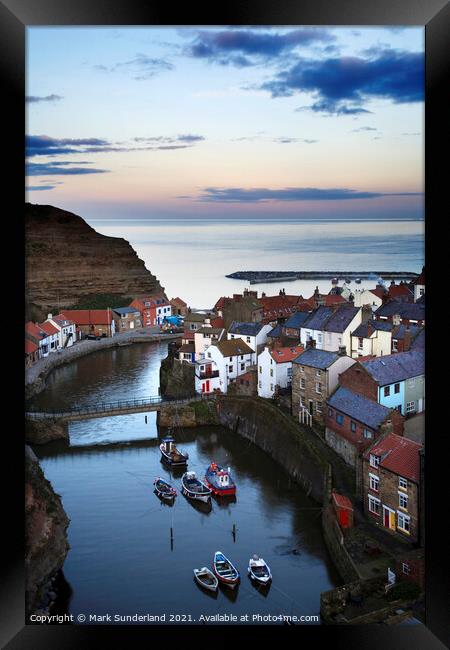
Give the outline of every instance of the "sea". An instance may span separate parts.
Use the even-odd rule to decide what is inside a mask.
[[[226,275],[237,271],[309,271],[319,270],[340,271],[401,271],[420,272],[424,263],[424,221],[413,220],[321,219],[308,220],[302,219],[235,219],[228,221],[213,219],[124,219],[92,219],[87,222],[99,232],[109,236],[125,238],[133,247],[146,266],[159,280],[169,298],[180,297],[195,309],[210,309],[221,296],[230,296],[251,287],[247,281],[227,278]],[[289,294],[310,297],[317,285],[322,293],[328,293],[331,287],[331,280],[297,280],[252,285],[251,289],[275,296],[282,288]],[[373,288],[375,280],[363,280],[359,286],[352,281],[350,288]]]

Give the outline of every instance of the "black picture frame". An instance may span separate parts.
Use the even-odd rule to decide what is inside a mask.
[[[24,283],[22,202],[24,197],[25,49],[25,28],[34,25],[383,25],[424,25],[426,35],[426,129],[425,133],[426,181],[426,253],[428,306],[437,294],[435,282],[439,274],[437,253],[439,220],[446,205],[444,195],[448,183],[446,166],[436,161],[446,156],[445,145],[448,103],[445,98],[448,57],[449,7],[445,0],[387,0],[367,1],[357,0],[294,2],[290,0],[240,0],[213,7],[187,4],[175,7],[161,1],[107,0],[3,0],[0,4],[1,81],[4,115],[3,120],[7,169],[4,191],[8,208],[3,212],[4,250],[12,253],[4,274],[4,282],[12,291],[5,292],[5,307],[11,320],[4,315],[5,352],[12,356],[3,366],[8,378],[4,410],[11,415],[11,422],[4,430],[10,474],[3,500],[3,553],[4,569],[0,588],[1,646],[13,650],[22,648],[38,650],[102,647],[108,641],[127,646],[153,643],[162,633],[165,643],[179,643],[195,632],[201,642],[210,643],[212,631],[223,643],[245,638],[248,642],[256,635],[251,627],[226,628],[213,627],[170,629],[170,633],[150,626],[43,626],[25,625],[24,591],[23,450],[23,400],[22,331],[24,311],[23,291]],[[270,632],[275,642],[297,643],[309,646],[325,639],[335,647],[387,649],[439,648],[450,644],[450,607],[447,582],[449,549],[446,518],[447,514],[445,456],[437,443],[427,446],[426,467],[426,570],[427,625],[410,627],[369,626],[360,628],[315,626],[258,628],[256,638],[267,639]],[[431,343],[434,324],[432,310],[428,307],[426,371],[434,390],[427,389],[426,427],[433,444],[447,435],[444,418],[440,424],[439,411],[445,403],[445,393],[432,378],[432,367],[440,365]]]

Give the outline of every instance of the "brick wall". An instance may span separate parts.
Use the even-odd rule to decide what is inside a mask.
[[[352,391],[363,395],[369,399],[377,402],[378,396],[378,386],[366,371],[362,367],[360,363],[356,363],[339,375],[339,382],[340,386],[347,388]]]
[[[320,377],[316,375],[316,369],[303,365],[304,371],[301,370],[302,366],[293,362],[292,387],[292,414],[297,418],[300,410],[300,398],[303,397],[305,408],[309,409],[311,400],[313,403],[313,423],[324,427],[326,412],[326,401],[329,397],[328,392],[328,372],[322,369]],[[317,393],[316,388],[316,383],[321,383],[321,394]],[[317,407],[317,402],[322,402],[322,413],[318,412]],[[305,388],[301,389],[301,379],[305,380]]]

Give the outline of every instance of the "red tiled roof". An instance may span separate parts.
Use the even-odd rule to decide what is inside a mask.
[[[39,341],[43,338],[42,335],[41,330],[42,328],[31,321],[30,321],[25,324],[25,332],[30,335],[34,338]]]
[[[414,285],[425,285],[425,268],[423,268],[421,273],[413,282]]]
[[[377,297],[381,299],[384,296],[386,292],[381,288],[374,288],[376,289],[371,289],[370,292],[377,296]]]
[[[213,328],[224,328],[224,318],[222,317],[217,317],[212,319],[211,319],[210,323]]]
[[[74,324],[74,322],[69,319],[65,314],[61,312],[57,315],[52,317],[52,320],[58,323],[59,323],[62,321],[66,321],[70,324]]]
[[[182,306],[187,306],[187,303],[180,298],[178,297],[174,297],[176,298],[172,298],[170,302],[173,303],[175,303]]]
[[[224,306],[226,299],[226,297],[221,297],[219,299],[214,306],[215,311],[216,310],[220,309]]]
[[[347,302],[345,298],[342,297],[342,295],[336,294],[327,294],[324,299],[325,301],[325,306],[330,306],[339,303]]]
[[[58,334],[58,329],[51,323],[46,321],[39,325],[40,328],[48,335]]]
[[[335,504],[340,508],[344,508],[348,509],[353,510],[353,506],[351,500],[347,497],[343,495],[341,495],[335,492],[332,493],[332,498]]]
[[[27,354],[31,354],[37,351],[38,350],[38,346],[34,343],[31,341],[27,339],[25,339],[25,353]]]
[[[110,324],[113,319],[112,310],[102,309],[96,309],[92,310],[66,310],[59,316],[64,316],[67,320],[71,320],[78,325],[93,325]]]
[[[282,363],[291,362],[295,358],[301,354],[304,350],[303,346],[296,346],[292,347],[277,347],[274,349],[270,350],[270,354],[276,363]]]
[[[364,454],[365,458],[369,458],[370,453],[380,457],[380,467],[387,469],[398,475],[406,478],[418,483],[420,478],[420,459],[419,452],[422,448],[422,445],[409,439],[397,435],[392,433],[388,435],[373,446]]]
[[[360,362],[368,361],[376,357],[376,355],[364,355],[366,356],[356,357],[356,359],[359,363]]]
[[[185,330],[182,336],[183,339],[190,340],[194,341],[195,339],[194,334],[195,336],[195,331],[191,330]]]
[[[401,296],[409,296],[412,298],[413,295],[410,289],[405,285],[391,285],[389,288],[388,293],[390,298],[395,298]]]

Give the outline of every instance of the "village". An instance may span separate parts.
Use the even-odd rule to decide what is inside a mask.
[[[28,322],[25,326],[25,364],[28,369],[40,359],[62,351],[85,339],[101,339],[139,330],[179,333],[178,339],[169,346],[169,356],[188,370],[188,394],[212,398],[219,396],[242,396],[266,401],[302,426],[348,468],[354,478],[354,499],[333,489],[328,509],[334,537],[350,557],[349,562],[361,566],[371,566],[376,574],[377,558],[382,557],[384,594],[406,583],[423,593],[424,587],[424,524],[425,316],[425,269],[412,281],[386,284],[381,278],[372,289],[352,289],[332,283],[329,293],[323,295],[317,288],[310,298],[287,294],[284,289],[271,296],[247,289],[230,297],[220,297],[211,310],[193,310],[180,297],[168,300],[165,295],[139,296],[126,306],[87,310],[64,310],[40,323]],[[340,589],[322,603],[331,621],[344,616]],[[355,607],[362,598],[358,582],[359,592],[352,593],[350,601]],[[365,585],[374,576],[365,572]]]

